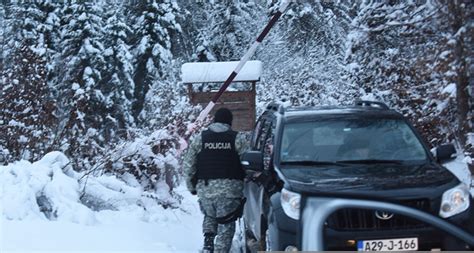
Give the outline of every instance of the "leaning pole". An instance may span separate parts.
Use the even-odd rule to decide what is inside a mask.
[[[198,125],[203,122],[213,108],[215,104],[234,79],[245,64],[254,54],[257,48],[278,20],[281,17],[288,6],[292,0],[283,0],[283,1],[278,10],[272,17],[268,23],[264,28],[255,41],[250,47],[247,51],[245,55],[241,58],[237,66],[229,76],[222,86],[221,86],[219,90],[208,104],[201,112],[196,121]]]

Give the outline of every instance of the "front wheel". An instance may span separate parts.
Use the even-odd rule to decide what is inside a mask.
[[[258,245],[259,245],[257,241],[253,236],[246,224],[244,218],[241,218],[239,222],[240,233],[241,241],[241,252],[244,253],[255,253],[259,251],[260,250]]]
[[[250,231],[250,230],[245,223],[244,219],[240,219],[240,227],[242,242],[242,251],[240,252],[247,253],[256,253],[260,251],[266,251],[270,248],[268,248],[269,242],[268,244],[267,237],[268,233],[266,221],[265,219],[262,219],[261,232],[260,240],[257,240]]]

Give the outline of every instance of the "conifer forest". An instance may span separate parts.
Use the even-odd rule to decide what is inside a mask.
[[[51,151],[60,151],[66,155],[75,171],[88,175],[111,174],[124,179],[131,177],[146,189],[151,190],[165,183],[171,192],[182,180],[181,157],[184,148],[181,140],[186,134],[188,124],[194,121],[202,108],[190,104],[186,89],[181,80],[181,64],[189,62],[239,61],[281,2],[270,0],[188,0],[110,1],[2,1],[0,5],[0,166],[20,160],[35,162]],[[408,117],[432,147],[445,143],[452,143],[467,157],[474,157],[474,52],[474,3],[468,0],[356,0],[306,0],[293,2],[251,59],[263,61],[263,75],[257,86],[257,116],[269,102],[283,102],[293,105],[349,105],[360,99],[381,101]]]

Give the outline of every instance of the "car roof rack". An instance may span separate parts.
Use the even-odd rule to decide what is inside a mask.
[[[280,113],[280,114],[284,114],[284,106],[281,104],[277,102],[273,102],[269,104],[268,104],[266,108],[268,110],[269,110]]]
[[[377,107],[385,110],[389,110],[390,109],[385,103],[376,101],[359,100],[355,102],[356,107],[357,106],[362,106]]]

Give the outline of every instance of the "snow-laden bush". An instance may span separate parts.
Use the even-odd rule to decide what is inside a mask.
[[[124,142],[117,146],[106,158],[105,163],[100,171],[119,175],[129,182],[130,176],[134,176],[133,180],[147,190],[161,190],[164,184],[169,192],[177,185],[179,178],[179,165],[177,157],[177,149],[179,146],[179,138],[165,129],[160,129],[148,135],[140,134],[135,138],[130,141]]]
[[[129,212],[141,220],[149,220],[158,219],[164,208],[177,208],[179,202],[166,183],[162,181],[157,181],[154,190],[147,191],[135,178],[132,174],[125,172],[119,178],[114,175],[103,174],[98,176],[74,171],[70,161],[63,153],[55,151],[47,154],[39,161],[32,163],[23,160],[4,166],[0,166],[0,209],[3,217],[9,220],[44,219],[68,221],[83,224],[93,224],[97,222],[97,216],[104,212],[123,211]],[[156,133],[155,138],[160,135]]]

